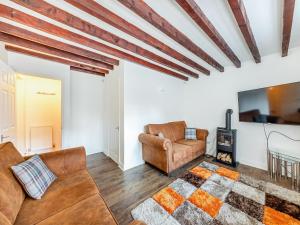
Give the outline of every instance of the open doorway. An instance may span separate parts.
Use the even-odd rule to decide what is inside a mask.
[[[16,81],[16,140],[18,148],[24,155],[29,155],[58,150],[61,148],[61,91],[61,81],[57,80],[18,74]]]

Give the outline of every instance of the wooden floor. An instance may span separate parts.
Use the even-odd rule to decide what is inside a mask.
[[[165,175],[156,169],[149,165],[145,164],[123,172],[116,163],[102,153],[99,153],[88,156],[88,168],[90,173],[96,182],[103,197],[120,225],[126,225],[132,221],[132,218],[130,212],[140,203],[150,197],[160,189],[171,183],[178,176],[188,169],[193,167],[205,159],[207,161],[212,161],[212,158],[202,157],[198,158],[179,170],[175,172],[169,177]],[[258,179],[269,181],[271,181],[266,171],[244,165],[239,165],[236,170],[246,175],[248,175]],[[277,184],[289,188],[291,187],[287,181],[281,181],[276,183]]]

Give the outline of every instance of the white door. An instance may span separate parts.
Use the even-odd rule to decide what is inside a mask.
[[[16,136],[15,115],[16,117],[15,110],[15,74],[7,65],[0,61],[0,143],[2,143],[10,141],[15,143]]]
[[[109,157],[113,159],[118,165],[120,160],[119,149],[119,96],[119,78],[120,77],[115,74],[110,74],[106,79],[107,84],[106,88],[107,88],[108,99],[107,103],[108,111],[108,119],[107,123],[108,133],[108,153]]]

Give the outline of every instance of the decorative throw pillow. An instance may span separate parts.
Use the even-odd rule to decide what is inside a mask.
[[[53,174],[41,159],[38,155],[34,155],[34,156],[27,160],[17,165],[11,167],[12,170],[14,174],[17,178],[28,195],[34,199],[40,199],[49,187],[54,181],[54,180],[58,178]]]
[[[185,128],[185,139],[190,140],[197,140],[196,133],[196,129],[194,128]]]
[[[164,138],[164,134],[161,132],[159,132],[158,135],[158,137],[163,139]]]

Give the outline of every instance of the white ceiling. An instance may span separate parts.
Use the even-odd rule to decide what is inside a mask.
[[[249,19],[261,56],[277,53],[281,54],[282,22],[283,0],[243,0]],[[186,35],[194,42],[224,66],[233,66],[232,62],[227,58],[194,22],[177,4],[175,0],[145,0],[145,2],[155,10],[159,14],[167,20],[174,26]],[[242,62],[253,60],[250,52],[238,27],[226,0],[195,0],[206,15]],[[128,21],[134,24],[153,36],[209,69],[215,71],[212,67],[174,41],[128,9],[116,0],[95,0],[100,4],[117,14]],[[86,13],[61,0],[48,0],[46,1],[100,27],[139,45],[183,66],[189,67],[174,59],[150,46],[138,40]],[[296,47],[300,45],[300,2],[296,0],[296,4],[291,37],[290,48]],[[113,46],[103,41],[54,21],[38,14],[7,0],[0,0],[1,3],[38,17],[98,41]],[[22,27],[22,26],[4,19],[0,18],[0,21],[4,21]],[[29,28],[28,29],[53,38],[45,33]],[[55,39],[70,43],[60,38]],[[89,49],[87,46],[83,48]],[[77,46],[84,47],[77,44]]]

